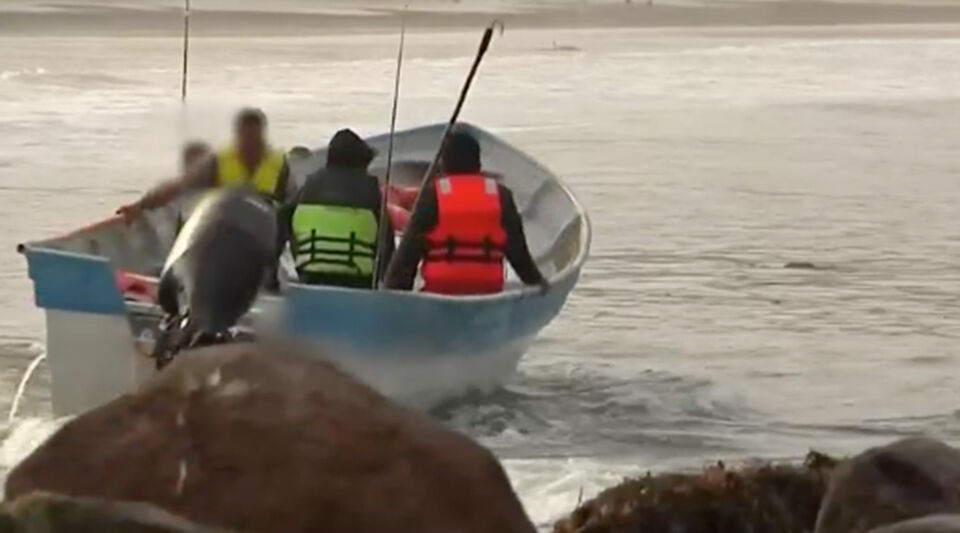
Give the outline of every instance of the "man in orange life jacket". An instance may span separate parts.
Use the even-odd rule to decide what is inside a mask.
[[[490,294],[502,291],[504,284],[504,258],[508,261],[522,281],[528,285],[539,285],[544,291],[548,286],[528,250],[521,219],[511,192],[507,187],[481,172],[479,143],[471,134],[457,131],[449,137],[441,155],[443,174],[426,188],[406,230],[411,233],[415,245],[397,251],[397,266],[386,281],[387,288],[408,290],[412,289],[419,262],[423,261],[421,272],[424,282],[424,291],[451,295]]]

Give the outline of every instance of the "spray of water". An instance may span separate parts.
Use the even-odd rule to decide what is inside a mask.
[[[43,362],[46,356],[46,352],[41,352],[31,361],[20,380],[8,415],[8,422],[12,422],[15,418],[18,410],[21,399],[24,394],[28,382],[38,366]]]

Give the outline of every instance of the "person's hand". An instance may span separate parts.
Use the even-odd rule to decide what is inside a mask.
[[[133,220],[141,215],[143,211],[143,205],[138,201],[133,203],[124,205],[116,210],[116,214],[122,216],[125,223],[130,224]]]
[[[538,291],[541,296],[546,294],[550,290],[551,286],[549,282],[545,279],[542,279],[538,285]]]

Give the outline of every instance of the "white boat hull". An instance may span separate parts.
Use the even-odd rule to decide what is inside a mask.
[[[132,336],[129,322],[124,316],[106,315],[50,309],[46,311],[47,330],[46,334],[47,360],[53,385],[51,392],[53,409],[59,415],[76,414],[105,403],[123,394],[133,391],[155,374],[155,361],[147,355],[152,345],[152,338],[136,339]],[[513,374],[520,360],[534,340],[534,336],[517,339],[490,352],[474,354],[469,358],[451,354],[435,354],[431,357],[404,356],[375,360],[363,355],[320,346],[312,355],[333,362],[396,401],[417,408],[427,408],[445,399],[458,396],[469,390],[488,391],[497,387]]]

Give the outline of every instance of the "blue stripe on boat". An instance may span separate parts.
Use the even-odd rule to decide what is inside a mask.
[[[511,341],[536,334],[559,310],[576,279],[575,274],[563,280],[547,296],[533,292],[511,293],[482,298],[449,298],[403,292],[365,291],[295,285],[286,292],[284,321],[289,333],[301,338],[310,338],[332,343],[359,353],[381,353],[387,356],[398,353],[421,356],[432,354],[474,354],[496,349]]]
[[[574,273],[562,279],[546,296],[528,292],[473,298],[450,298],[405,292],[370,291],[294,285],[285,294],[283,323],[286,330],[298,337],[323,341],[354,350],[358,353],[426,355],[433,354],[475,354],[498,349],[505,344],[536,333],[559,311],[578,276]],[[42,308],[101,314],[121,315],[126,312],[124,301],[116,285],[113,268],[106,258],[27,246],[24,250],[34,284],[37,305]]]
[[[42,308],[102,314],[111,314],[122,315],[125,311],[125,305],[116,283],[114,272],[110,264],[105,258],[47,249],[40,249],[27,246],[24,250],[28,260],[28,274],[34,282],[36,305]]]

